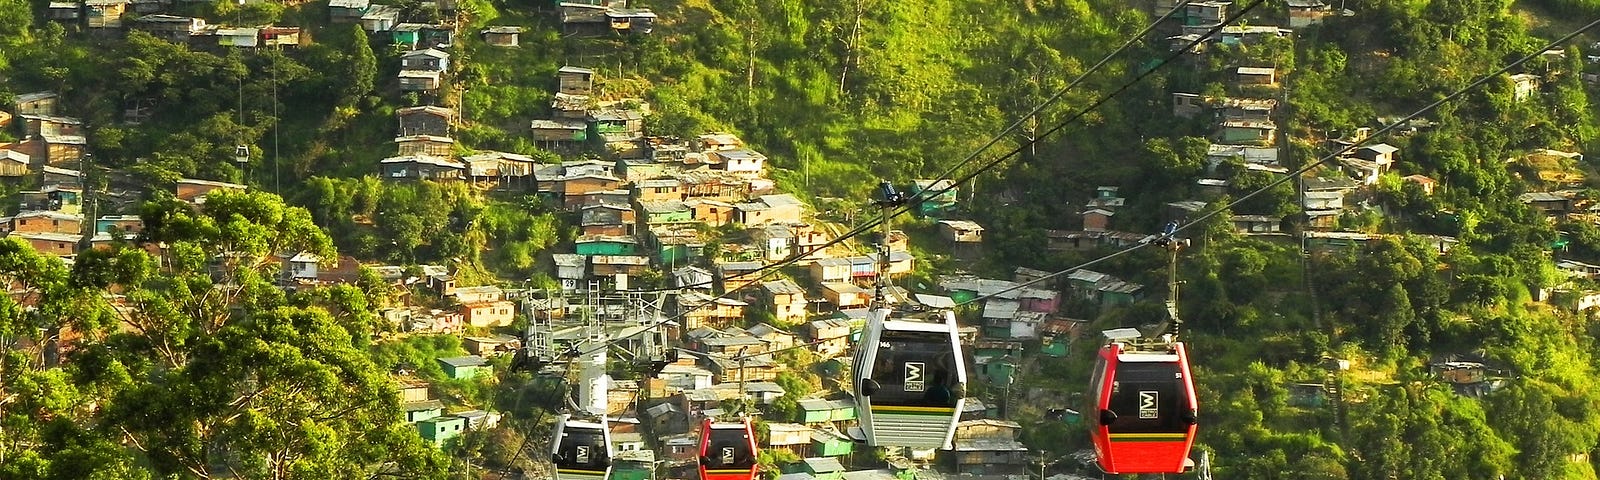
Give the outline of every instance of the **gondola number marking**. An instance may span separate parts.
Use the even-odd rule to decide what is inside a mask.
[[[721,461],[724,466],[735,464],[735,454],[736,450],[735,447],[723,447],[721,450]]]
[[[1141,419],[1154,419],[1158,418],[1158,391],[1139,391],[1139,410],[1138,417]]]
[[[590,447],[586,446],[577,446],[575,449],[575,462],[579,464],[586,464],[590,463]]]
[[[904,389],[905,392],[921,392],[925,390],[924,372],[925,366],[925,362],[905,362]]]

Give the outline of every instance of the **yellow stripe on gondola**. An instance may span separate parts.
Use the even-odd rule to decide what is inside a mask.
[[[569,469],[557,469],[558,473],[578,474],[593,475],[602,475],[605,473],[604,470],[591,470]]]
[[[1182,441],[1188,436],[1184,433],[1113,433],[1109,435],[1111,441],[1142,442],[1169,441]]]
[[[937,407],[915,406],[887,406],[873,405],[870,410],[874,412],[893,413],[932,414],[950,414],[955,412],[954,407]]]
[[[707,469],[705,470],[707,474],[746,474],[750,473],[750,468],[744,468],[742,469]]]

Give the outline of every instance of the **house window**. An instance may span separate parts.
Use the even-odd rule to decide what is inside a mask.
[[[57,243],[57,248],[60,249],[65,249],[67,248],[65,243]]]

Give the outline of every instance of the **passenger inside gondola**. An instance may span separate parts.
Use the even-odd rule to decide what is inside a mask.
[[[958,386],[950,338],[948,333],[886,330],[881,337],[872,376],[878,387],[870,396],[875,405],[954,407],[958,399],[955,393]]]
[[[1115,419],[1106,425],[1111,433],[1186,433],[1188,428],[1195,421],[1185,395],[1182,374],[1178,364],[1161,362],[1125,362],[1118,364],[1112,386],[1112,393],[1108,407]]]
[[[590,430],[568,430],[563,433],[560,446],[555,453],[553,461],[559,468],[593,470],[604,470],[609,464],[605,439],[601,432]]]

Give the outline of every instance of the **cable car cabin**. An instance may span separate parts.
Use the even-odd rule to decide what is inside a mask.
[[[949,445],[964,402],[966,377],[964,356],[957,336],[958,328],[952,312],[945,309],[917,315],[924,317],[889,319],[889,309],[876,309],[870,315],[856,352],[854,371],[855,396],[861,425],[871,446],[896,446],[917,449],[945,448]]]
[[[713,423],[709,418],[703,423],[699,463],[702,480],[753,480],[758,474],[756,438],[749,419],[734,423]]]
[[[608,478],[611,468],[612,451],[609,431],[606,421],[603,417],[599,423],[574,420],[568,415],[562,415],[557,421],[553,443],[552,460],[556,467],[556,480],[604,480]]]
[[[1100,350],[1089,388],[1091,401],[1090,428],[1099,468],[1109,474],[1158,473],[1182,473],[1191,470],[1195,464],[1188,457],[1196,433],[1197,403],[1184,345],[1168,339],[1149,346],[1135,347],[1120,341],[1113,341]]]

